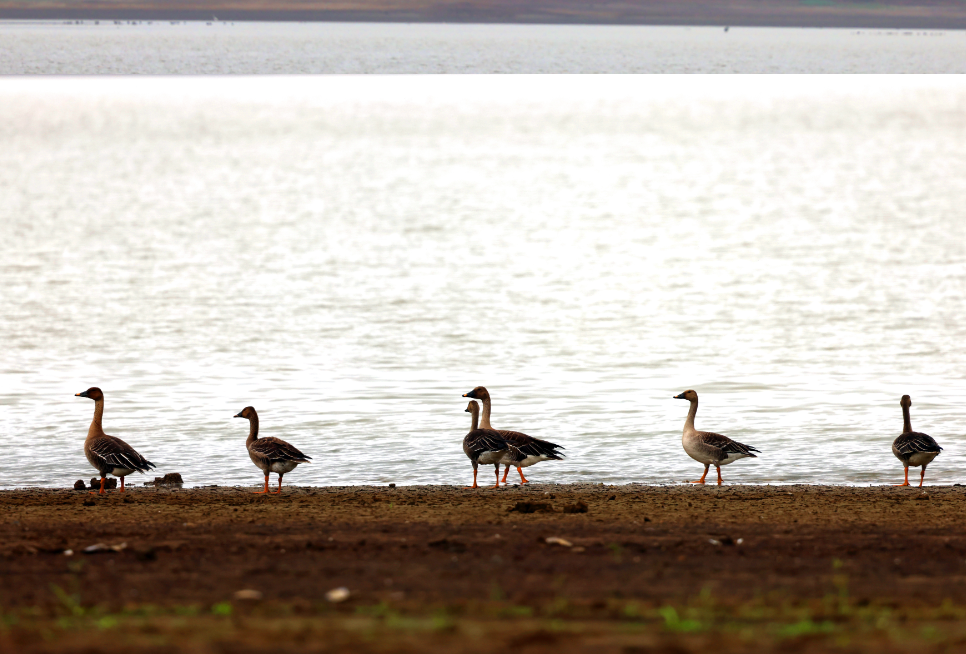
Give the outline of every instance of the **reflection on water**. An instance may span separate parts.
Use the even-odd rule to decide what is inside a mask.
[[[482,383],[494,398],[493,424],[563,443],[570,458],[528,469],[534,481],[666,482],[694,478],[702,469],[680,449],[687,404],[670,396],[692,387],[702,396],[696,424],[760,448],[762,457],[727,466],[724,479],[737,482],[898,482],[902,469],[888,448],[901,427],[900,395],[911,394],[913,425],[947,448],[930,468],[927,481],[957,482],[966,414],[965,290],[966,82],[953,78],[277,78],[3,80],[0,84],[0,342],[0,434],[9,449],[0,459],[2,485],[66,485],[93,474],[81,450],[94,405],[72,394],[98,384],[106,393],[105,430],[130,442],[164,472],[180,471],[189,484],[261,482],[243,447],[248,425],[231,417],[247,404],[258,408],[264,435],[281,436],[315,458],[286,477],[292,484],[467,483],[472,473],[459,444],[470,423],[461,394]]]
[[[98,24],[88,21],[83,26],[33,22],[0,22],[0,74],[251,74],[546,73],[966,73],[966,31],[901,31],[897,30],[735,27],[726,32],[720,27],[326,23],[184,23]]]

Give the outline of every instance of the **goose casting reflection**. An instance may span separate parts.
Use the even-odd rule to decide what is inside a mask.
[[[893,442],[892,452],[904,465],[904,482],[896,486],[909,486],[908,474],[910,466],[915,467],[921,466],[920,488],[923,484],[925,471],[927,466],[943,450],[932,437],[926,434],[912,431],[910,414],[911,400],[910,395],[903,395],[900,401],[903,414],[903,433]]]
[[[250,431],[246,444],[252,462],[264,472],[264,490],[256,492],[256,494],[269,494],[269,476],[270,472],[278,473],[278,489],[275,494],[281,493],[283,475],[293,470],[299,463],[309,463],[311,459],[296,448],[285,441],[274,437],[258,438],[259,424],[258,416],[254,408],[249,406],[233,417],[249,419]]]
[[[479,464],[495,464],[496,482],[494,488],[499,488],[500,481],[499,474],[499,467],[501,463],[508,465],[517,465],[527,457],[496,431],[491,429],[484,429],[479,427],[479,404],[475,401],[470,401],[465,411],[471,413],[471,429],[463,439],[463,451],[472,462],[474,480],[472,486],[467,488],[478,488],[477,477]]]
[[[494,430],[490,423],[491,407],[491,400],[486,387],[479,386],[462,396],[465,397],[479,399],[482,403],[482,415],[480,421],[480,428],[493,430],[520,450],[527,457],[515,464],[521,479],[521,484],[529,483],[522,473],[522,468],[547,460],[561,460],[565,457],[559,450],[564,448],[554,443],[532,437],[524,433],[505,430]],[[506,483],[507,475],[511,466],[507,465],[501,482]]]
[[[721,467],[742,458],[748,457],[757,458],[752,452],[761,452],[753,447],[739,443],[725,436],[711,432],[697,431],[694,426],[694,421],[698,406],[698,394],[693,390],[688,390],[674,397],[674,399],[684,399],[690,401],[690,408],[683,431],[682,440],[683,447],[688,455],[705,466],[704,473],[700,479],[691,483],[704,484],[710,465],[715,465],[718,479],[717,484],[722,485]]]
[[[119,492],[125,492],[125,477],[136,471],[143,474],[156,466],[142,456],[123,440],[105,434],[102,428],[102,422],[104,407],[104,394],[98,387],[92,387],[85,391],[74,395],[78,397],[84,397],[94,400],[95,404],[94,416],[84,446],[85,454],[89,462],[100,473],[100,489],[98,494],[105,494],[105,479],[108,474],[119,477],[121,482]]]

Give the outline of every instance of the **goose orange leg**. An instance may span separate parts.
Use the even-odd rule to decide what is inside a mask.
[[[120,480],[121,483],[119,492],[124,493],[125,491],[125,477],[121,475]]]
[[[507,465],[503,476],[502,481],[505,484],[507,481],[507,476],[509,472],[511,466]]]
[[[282,474],[279,474],[278,483],[278,489],[275,494],[279,494],[281,493],[282,483]]]
[[[905,475],[905,479],[903,483],[901,484],[895,484],[892,486],[909,486],[908,473],[908,466],[905,466],[904,469]]]
[[[721,470],[720,466],[716,466],[717,476],[717,484],[721,486],[723,482],[721,474]]]
[[[500,485],[499,464],[495,464],[495,469],[496,481],[495,486],[490,488],[499,489]]]
[[[524,476],[522,472],[522,467],[517,467],[517,469],[521,479],[521,484],[526,484],[530,482],[524,477]]]
[[[100,484],[100,488],[99,492],[96,493],[92,492],[89,494],[106,494],[105,487],[105,478],[103,475],[101,478]]]
[[[704,472],[702,476],[699,480],[690,482],[688,483],[697,484],[705,484],[705,479],[707,474],[709,470],[710,464],[706,464],[705,467]]]
[[[266,474],[264,480],[264,490],[262,491],[257,491],[253,493],[255,494],[268,494],[269,492],[268,486],[269,482],[269,476],[270,475]]]
[[[477,477],[478,471],[475,467],[473,471],[474,477],[473,485],[470,487],[464,487],[464,489],[474,489],[478,488],[477,481]]]
[[[919,486],[921,488],[923,484],[926,465],[922,466],[920,483]]]

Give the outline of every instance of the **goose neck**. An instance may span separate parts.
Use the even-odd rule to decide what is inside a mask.
[[[695,431],[694,421],[695,419],[698,407],[698,400],[696,399],[690,401],[690,405],[689,412],[687,416],[684,428],[684,433]]]
[[[248,437],[246,443],[250,445],[250,444],[258,439],[259,421],[257,415],[254,415],[249,418],[250,426],[250,432]]]
[[[902,407],[903,415],[903,433],[908,433],[913,431],[911,425],[911,420],[909,407],[904,406]]]
[[[471,413],[471,431],[476,431],[479,427],[479,414],[478,410],[472,410]]]
[[[99,436],[104,434],[102,427],[102,422],[104,407],[104,399],[95,400],[95,406],[93,419],[88,432],[88,438]]]
[[[481,429],[493,429],[490,423],[491,401],[487,395],[482,401],[482,416],[480,420]]]

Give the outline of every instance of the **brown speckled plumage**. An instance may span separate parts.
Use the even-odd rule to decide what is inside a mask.
[[[566,449],[561,446],[551,442],[533,437],[521,432],[505,430],[495,430],[490,423],[490,419],[492,404],[490,396],[485,387],[479,386],[462,396],[465,397],[479,399],[482,403],[482,415],[480,423],[481,428],[488,429],[493,429],[508,442],[516,447],[526,456],[520,462],[513,464],[518,470],[522,483],[528,483],[522,472],[522,467],[527,467],[546,460],[562,460],[565,456],[557,450]],[[505,483],[509,466],[502,479]]]
[[[688,456],[705,465],[704,475],[696,483],[703,484],[710,466],[714,464],[718,477],[718,485],[722,483],[720,467],[745,457],[757,458],[753,452],[760,452],[756,448],[740,443],[720,434],[703,431],[697,431],[694,426],[694,421],[698,406],[698,394],[693,390],[688,390],[674,397],[674,399],[684,399],[690,401],[690,407],[682,435],[682,444]]]
[[[248,406],[233,417],[249,419],[250,425],[250,432],[246,442],[246,446],[252,461],[257,467],[263,471],[265,478],[265,488],[263,493],[268,493],[268,479],[271,472],[277,473],[279,478],[278,493],[281,492],[282,479],[284,474],[291,471],[301,463],[309,463],[312,459],[287,442],[278,438],[272,437],[258,438],[259,422],[257,413],[253,407]]]
[[[901,485],[908,485],[908,467],[921,467],[921,477],[919,486],[922,486],[927,465],[943,450],[930,435],[912,431],[910,414],[911,398],[907,395],[903,395],[900,401],[903,414],[903,433],[895,439],[892,445],[892,452],[903,464],[905,471],[905,482]]]
[[[108,435],[103,431],[102,422],[104,407],[104,394],[98,387],[92,387],[87,390],[74,396],[86,397],[95,401],[95,411],[84,445],[85,456],[93,467],[98,470],[101,478],[101,488],[100,493],[104,493],[104,480],[107,475],[113,475],[121,479],[120,492],[124,492],[124,478],[136,471],[143,474],[156,466],[138,453],[134,448],[121,439]]]
[[[463,451],[471,461],[474,473],[474,482],[472,488],[477,488],[477,473],[479,464],[495,464],[497,482],[495,487],[499,487],[499,464],[514,465],[527,456],[495,430],[479,428],[479,404],[474,401],[470,401],[465,411],[471,413],[471,429],[463,439]]]

